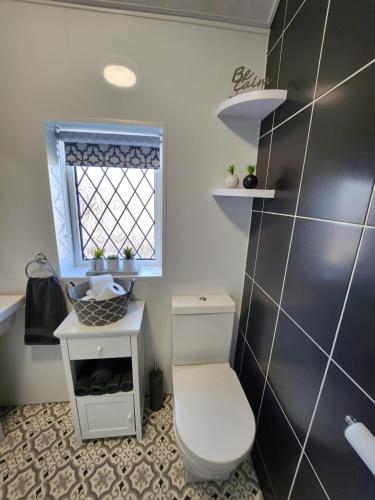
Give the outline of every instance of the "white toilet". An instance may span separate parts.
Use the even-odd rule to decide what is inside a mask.
[[[173,329],[173,382],[174,404],[174,424],[176,439],[185,468],[185,476],[186,482],[211,480],[220,481],[228,479],[231,472],[248,456],[254,440],[256,426],[254,416],[236,374],[229,364],[229,357],[233,327],[235,304],[229,295],[208,295],[204,297],[196,296],[173,296],[172,301]]]

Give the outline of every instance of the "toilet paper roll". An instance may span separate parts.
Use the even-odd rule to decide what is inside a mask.
[[[375,474],[375,436],[368,430],[364,424],[359,422],[356,422],[349,425],[344,431],[345,437],[363,461],[371,471],[374,476]]]
[[[105,300],[113,298],[124,295],[126,293],[123,287],[120,285],[116,283],[111,283],[113,284],[108,284],[99,294],[96,298],[96,300]]]
[[[90,282],[91,294],[95,297],[97,298],[107,285],[112,284],[113,284],[113,279],[111,275],[109,274],[102,274],[104,275],[99,275],[90,277]]]

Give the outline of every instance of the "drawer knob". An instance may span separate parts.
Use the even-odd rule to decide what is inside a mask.
[[[100,353],[102,352],[103,348],[103,347],[99,345],[98,347],[97,345],[97,352]]]
[[[128,415],[128,420],[131,421],[133,420],[133,414],[130,412]]]

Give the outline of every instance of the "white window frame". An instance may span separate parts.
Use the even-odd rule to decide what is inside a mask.
[[[71,132],[79,132],[118,133],[134,135],[153,135],[157,132],[160,137],[160,169],[154,169],[154,183],[155,259],[139,260],[140,266],[140,274],[134,278],[144,279],[163,276],[165,228],[165,126],[161,124],[117,121],[87,122],[47,121],[45,125],[48,162],[50,177],[52,205],[54,214],[56,238],[59,256],[60,274],[63,278],[83,277],[90,266],[90,261],[82,258],[76,189],[74,175],[74,167],[66,167],[65,160],[64,142],[56,137],[55,130],[58,129]]]

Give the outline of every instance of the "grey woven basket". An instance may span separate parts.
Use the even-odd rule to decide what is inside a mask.
[[[80,323],[89,326],[104,326],[115,322],[121,319],[126,315],[128,304],[134,285],[134,280],[129,280],[115,279],[114,281],[123,287],[127,294],[122,296],[100,301],[95,300],[85,301],[81,300],[87,293],[90,287],[89,281],[76,285],[70,282],[67,286],[67,295],[77,314]]]

